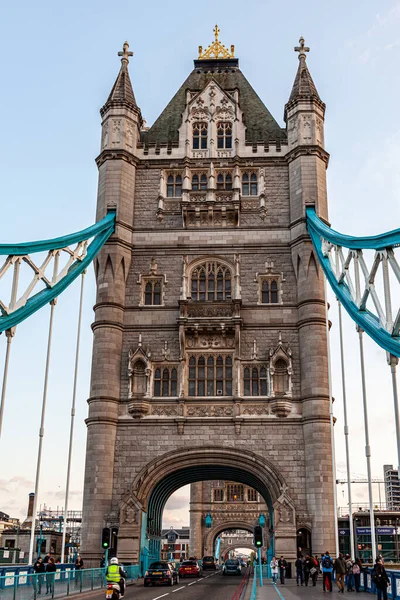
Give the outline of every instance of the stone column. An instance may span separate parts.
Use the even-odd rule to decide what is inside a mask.
[[[190,499],[190,555],[198,558],[202,558],[203,554],[202,540],[203,502],[203,482],[198,482],[191,484]]]

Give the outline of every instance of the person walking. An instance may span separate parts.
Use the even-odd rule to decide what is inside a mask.
[[[51,553],[49,551],[44,558],[43,563],[46,565],[49,561],[51,557]]]
[[[376,560],[376,563],[374,568],[373,575],[372,579],[375,584],[377,592],[377,600],[387,600],[387,588],[389,583],[389,579],[385,569],[383,565],[382,559],[378,556]]]
[[[284,558],[284,556],[281,556],[278,562],[280,577],[280,581],[282,585],[285,584],[285,579],[287,566],[287,562]]]
[[[278,562],[276,557],[274,555],[270,563],[271,572],[272,576],[272,580],[275,585],[277,583],[278,571]]]
[[[52,597],[54,594],[54,588],[55,574],[57,569],[56,568],[55,562],[53,557],[50,557],[47,564],[46,569],[46,594],[51,593]]]
[[[319,574],[320,564],[316,556],[314,558],[311,554],[310,558],[311,562],[310,575],[312,579],[312,582],[313,586],[316,586],[317,579]]]
[[[74,564],[75,564],[75,586],[78,587],[76,586],[82,587],[82,577],[83,573],[81,572],[84,568],[84,564],[83,560],[79,554],[78,554]]]
[[[42,559],[43,558],[39,557],[33,567],[33,568],[35,575],[33,579],[34,581],[34,586],[33,586],[37,594],[41,594],[42,585],[44,581],[44,574],[46,569]]]
[[[308,582],[309,582],[311,568],[313,567],[313,558],[308,555],[307,554],[304,563],[304,578],[305,586],[308,586]]]
[[[346,573],[346,563],[342,553],[339,553],[339,555],[336,559],[334,565],[334,570],[336,574],[336,582],[339,592],[343,594],[345,586],[344,582],[344,578]]]
[[[353,582],[353,562],[350,555],[346,554],[345,558],[346,566],[346,575],[345,582],[347,586],[347,591],[350,592],[354,591]]]
[[[330,556],[328,551],[324,554],[321,561],[322,574],[323,578],[323,589],[324,593],[327,591],[332,593],[332,580],[333,562]]]
[[[301,586],[303,586],[304,578],[304,560],[302,555],[297,558],[297,559],[295,563],[296,573],[296,583],[298,587],[299,585],[299,580],[301,584]]]
[[[358,594],[360,591],[360,582],[361,578],[362,564],[359,557],[357,557],[353,565],[353,575],[355,590]]]

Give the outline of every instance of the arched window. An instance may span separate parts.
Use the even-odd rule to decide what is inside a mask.
[[[262,366],[254,366],[252,367],[245,367],[244,372],[244,396],[267,396],[267,371],[266,367]]]
[[[182,176],[178,174],[176,175],[170,174],[167,179],[167,197],[182,197]]]
[[[177,368],[164,367],[163,369],[157,368],[154,373],[154,397],[164,397],[177,396]]]
[[[269,278],[262,280],[261,286],[261,303],[266,304],[279,303],[279,280],[275,278],[273,279]]]
[[[222,190],[231,191],[232,189],[232,177],[231,173],[218,173],[217,178],[217,190]]]
[[[207,149],[207,137],[208,127],[207,123],[202,122],[198,122],[193,124],[193,149]]]
[[[242,175],[242,196],[254,196],[258,195],[258,183],[257,174],[253,172],[254,173],[247,173],[247,172]]]
[[[145,395],[147,389],[146,366],[141,360],[137,360],[133,366],[133,382],[132,391],[134,396],[141,396]]]
[[[200,265],[193,270],[191,276],[191,300],[204,302],[231,300],[231,272],[228,267],[215,261],[208,261]]]
[[[199,176],[198,174],[194,174],[192,178],[192,191],[206,191],[207,189],[207,175],[203,173]]]
[[[287,370],[287,363],[282,359],[278,359],[274,365],[274,393],[286,393],[289,389],[289,376]]]
[[[213,490],[213,496],[214,502],[223,502],[224,500],[224,489],[218,488],[217,488]]]
[[[232,363],[232,357],[229,355],[225,356],[219,355],[210,355],[206,357],[202,355],[198,356],[192,355],[189,359],[189,396],[206,396],[210,397],[219,395],[228,396],[232,396],[232,384],[233,380]]]
[[[232,124],[229,122],[217,122],[217,149],[232,149]]]
[[[227,501],[230,502],[243,502],[244,500],[244,486],[239,484],[228,484],[227,487]]]
[[[257,502],[257,492],[255,489],[249,488],[247,490],[247,501],[252,502]]]
[[[162,284],[160,280],[153,280],[151,279],[146,282],[145,286],[144,297],[144,304],[148,306],[149,305],[161,305],[162,301]]]

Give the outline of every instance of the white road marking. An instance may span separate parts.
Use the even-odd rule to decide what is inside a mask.
[[[168,593],[166,593],[153,599],[154,600],[159,600],[159,599],[164,597],[170,594]]]
[[[187,585],[190,586],[197,583],[197,581],[194,581],[189,584]]]
[[[200,581],[204,579],[204,577],[201,578],[196,581]]]
[[[174,593],[178,591],[180,591],[186,587],[187,586],[183,586],[180,588],[178,588],[172,591],[174,592],[171,593]]]

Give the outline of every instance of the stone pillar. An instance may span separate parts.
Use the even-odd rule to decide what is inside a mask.
[[[203,482],[198,482],[191,484],[190,499],[190,555],[201,559],[203,555],[202,525],[203,519]]]

